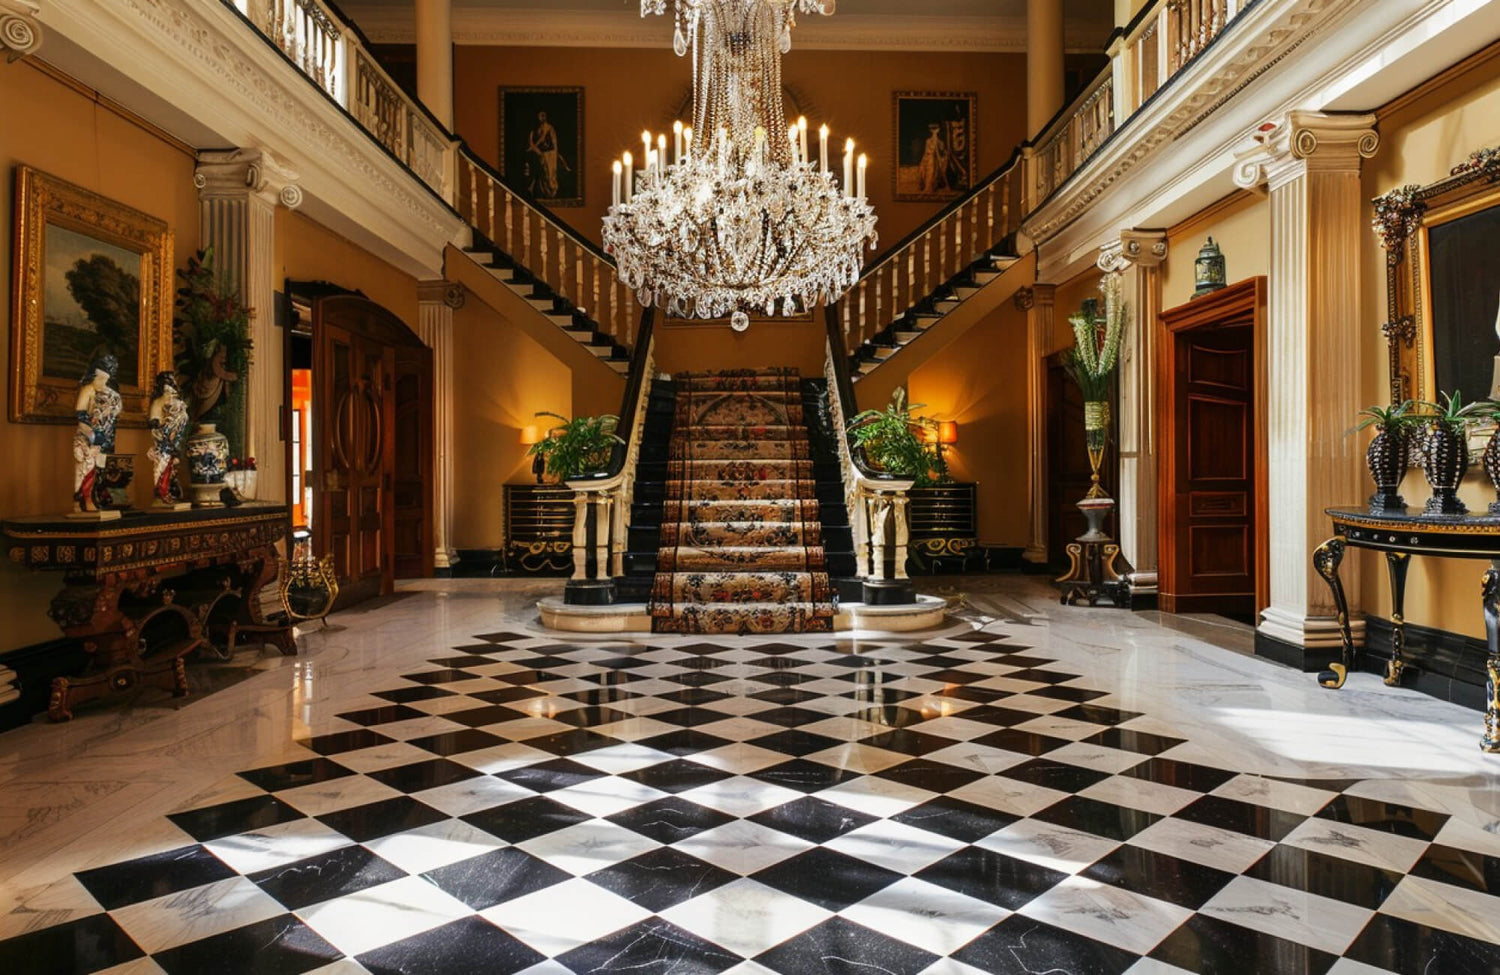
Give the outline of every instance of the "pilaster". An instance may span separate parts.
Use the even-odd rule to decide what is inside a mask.
[[[452,543],[452,520],[454,504],[454,390],[453,313],[466,302],[466,291],[462,285],[441,280],[420,282],[418,292],[419,300],[418,335],[433,351],[433,424],[434,444],[433,521],[434,567],[439,570],[449,569],[459,561]]]
[[[200,200],[200,236],[203,248],[213,248],[213,263],[223,288],[237,294],[250,312],[252,362],[245,382],[246,408],[245,453],[258,461],[257,495],[264,500],[286,501],[286,462],[283,432],[285,373],[283,340],[274,316],[277,273],[275,257],[275,209],[280,204],[295,209],[303,198],[294,173],[264,149],[201,150],[194,178]]]
[[[1260,635],[1306,648],[1329,649],[1339,646],[1336,612],[1328,588],[1311,566],[1312,552],[1331,532],[1324,508],[1361,497],[1361,442],[1344,434],[1360,407],[1358,352],[1363,323],[1360,305],[1360,247],[1364,229],[1359,167],[1378,147],[1374,115],[1334,115],[1294,111],[1254,133],[1254,146],[1237,159],[1235,179],[1242,187],[1268,186],[1271,211],[1271,244],[1265,374],[1268,413],[1265,431],[1269,469],[1270,605],[1261,615]],[[1344,565],[1345,590],[1358,599],[1357,565],[1352,560]],[[1358,642],[1363,640],[1363,623],[1354,604],[1350,610]]]
[[[40,6],[32,0],[0,0],[0,50],[4,51],[7,63],[13,62],[36,52],[42,44],[43,33],[37,18],[40,13]]]
[[[1027,373],[1028,431],[1030,537],[1023,557],[1029,562],[1043,564],[1048,563],[1047,422],[1047,374],[1046,357],[1050,348],[1053,334],[1055,285],[1037,284],[1017,292],[1015,306],[1027,314]]]
[[[1153,369],[1161,307],[1161,266],[1169,253],[1166,231],[1130,229],[1102,249],[1097,265],[1105,272],[1121,275],[1121,293],[1135,325],[1123,337],[1120,359],[1118,418],[1116,435],[1120,470],[1116,515],[1122,553],[1135,570],[1133,588],[1153,589],[1158,562],[1158,518],[1155,405],[1156,389]]]

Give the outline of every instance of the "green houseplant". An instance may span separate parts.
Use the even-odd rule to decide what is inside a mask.
[[[1122,339],[1128,315],[1128,305],[1121,299],[1119,275],[1106,274],[1099,285],[1104,301],[1104,314],[1099,315],[1097,299],[1086,299],[1080,312],[1069,318],[1075,337],[1075,344],[1064,367],[1083,393],[1086,444],[1092,469],[1091,484],[1085,500],[1102,499],[1109,497],[1100,485],[1099,470],[1108,441],[1110,420],[1110,397]]]
[[[177,272],[181,285],[175,297],[174,364],[189,402],[194,422],[215,424],[228,436],[230,454],[244,455],[244,385],[242,381],[251,364],[250,312],[237,295],[221,290],[211,247],[190,258],[186,268]]]
[[[1433,492],[1424,509],[1430,514],[1464,514],[1469,509],[1457,496],[1458,487],[1469,465],[1468,428],[1470,424],[1494,413],[1495,406],[1486,400],[1464,404],[1460,392],[1456,390],[1450,394],[1441,394],[1439,402],[1424,402],[1420,404],[1427,412],[1417,415],[1417,420],[1425,424],[1419,447],[1423,472]]]
[[[912,478],[916,487],[930,486],[944,479],[945,471],[939,471],[936,453],[922,432],[935,426],[933,420],[913,415],[912,410],[922,408],[922,404],[908,404],[904,388],[897,387],[884,410],[869,409],[857,414],[848,422],[848,430],[856,445],[877,468],[894,476]]]
[[[549,430],[544,438],[529,449],[528,456],[543,456],[547,473],[561,482],[604,470],[608,465],[615,445],[626,442],[615,433],[619,417],[612,415],[570,418],[552,412],[540,411],[535,416],[552,418],[560,422]]]
[[[1349,432],[1355,433],[1375,426],[1376,432],[1366,451],[1367,468],[1376,486],[1376,493],[1368,500],[1371,512],[1405,511],[1406,503],[1399,493],[1399,487],[1408,470],[1409,462],[1410,432],[1420,418],[1413,413],[1414,401],[1408,400],[1400,404],[1385,406],[1372,406],[1360,411],[1358,424]]]

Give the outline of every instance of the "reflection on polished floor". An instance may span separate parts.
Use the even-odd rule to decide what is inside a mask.
[[[896,973],[900,975],[1256,973],[1500,973],[1500,764],[1475,749],[1477,714],[1358,674],[1336,695],[1298,674],[1120,611],[1063,609],[1034,581],[966,579],[967,606],[946,629],[912,637],[643,637],[640,641],[560,639],[535,624],[536,585],[447,581],[305,635],[303,654],[175,711],[154,699],[0,737],[0,972],[335,973]]]

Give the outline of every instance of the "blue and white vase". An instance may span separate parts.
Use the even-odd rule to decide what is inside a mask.
[[[225,485],[229,454],[229,438],[217,431],[215,423],[200,423],[192,435],[187,438],[185,451],[189,470],[189,483],[191,498],[195,506],[212,506],[221,504],[220,493]]]

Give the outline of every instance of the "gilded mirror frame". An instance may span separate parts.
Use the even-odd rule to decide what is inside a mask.
[[[1500,147],[1477,150],[1464,162],[1453,168],[1448,176],[1432,184],[1402,186],[1374,199],[1373,228],[1386,255],[1387,311],[1383,329],[1388,345],[1390,402],[1394,404],[1410,399],[1431,400],[1436,396],[1429,231],[1436,227],[1500,205]]]

